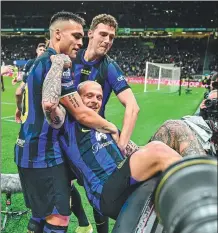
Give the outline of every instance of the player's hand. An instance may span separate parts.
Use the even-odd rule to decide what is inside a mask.
[[[200,109],[205,109],[206,107],[205,103],[206,99],[204,99],[200,105]]]
[[[64,54],[57,54],[55,55],[51,55],[51,57],[50,58],[52,63],[60,64],[63,65],[63,68],[71,68],[72,66],[72,62],[69,56]]]
[[[15,78],[12,80],[12,85],[15,85],[16,84],[18,80]]]
[[[22,122],[21,119],[21,112],[17,107],[16,109],[15,116],[15,120],[17,123],[21,123]]]
[[[12,73],[13,71],[13,66],[9,65],[5,66],[1,66],[1,75],[7,74],[8,73]]]
[[[119,140],[117,144],[117,145],[121,152],[124,156],[127,154],[126,148],[128,143],[126,143],[121,140]]]

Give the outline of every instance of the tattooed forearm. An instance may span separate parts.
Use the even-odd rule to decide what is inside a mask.
[[[206,153],[203,148],[201,144],[199,142],[195,134],[194,133],[183,121],[179,120],[169,120],[164,123],[158,130],[153,137],[152,140],[153,141],[155,140],[164,142],[166,144],[178,152],[181,156],[194,155],[206,155]]]
[[[68,98],[69,100],[72,104],[74,108],[76,108],[80,106],[76,98],[73,93],[70,95],[68,95]]]
[[[61,127],[64,122],[65,118],[66,112],[65,108],[61,105],[57,105],[59,106],[55,109],[55,111],[50,110],[48,109],[44,111],[45,116],[48,122],[52,127],[57,129]]]
[[[48,73],[45,78],[43,85],[42,96],[42,104],[44,113],[47,120],[49,124],[55,128],[59,128],[63,123],[65,118],[65,109],[60,105],[59,104],[59,99],[61,95],[61,84],[62,74],[64,66],[70,62],[71,62],[69,57],[63,54],[59,54],[52,57],[52,65]]]
[[[58,105],[59,101],[59,98],[61,94],[61,81],[63,69],[63,65],[53,63],[48,73],[47,74],[43,84],[42,98],[42,102],[45,104],[49,104],[53,107],[54,105]]]

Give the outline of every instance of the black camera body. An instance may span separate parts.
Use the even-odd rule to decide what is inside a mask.
[[[218,98],[213,98],[215,99],[206,99],[205,102],[205,106],[206,106],[205,110],[206,116],[207,114],[206,120],[218,120]]]
[[[207,108],[208,109],[214,110],[218,110],[218,99],[214,99],[216,98],[212,99],[208,99],[205,101],[205,105]]]

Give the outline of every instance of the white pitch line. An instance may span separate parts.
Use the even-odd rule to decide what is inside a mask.
[[[6,119],[14,117],[14,115],[11,116],[1,117],[1,119]]]
[[[17,122],[14,120],[5,120],[3,121],[13,122]]]
[[[15,105],[15,103],[5,102],[1,102],[1,104],[11,105]]]

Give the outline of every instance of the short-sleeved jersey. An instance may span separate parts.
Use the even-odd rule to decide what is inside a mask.
[[[23,98],[22,106],[21,127],[15,146],[15,163],[19,166],[25,168],[45,168],[55,166],[63,162],[63,158],[61,150],[58,139],[62,129],[57,130],[50,127],[44,115],[41,102],[42,102],[42,88],[44,80],[51,66],[50,56],[56,54],[55,50],[48,48],[44,54],[35,60],[34,64],[32,65],[28,75],[24,93]],[[68,87],[66,91],[64,86],[62,86],[62,94],[66,94],[75,91],[74,86]]]
[[[24,73],[23,78],[23,82],[27,83],[26,82],[26,79],[28,75],[28,73],[30,69],[34,63],[36,59],[35,57],[34,59],[32,59],[28,60],[24,67],[23,66],[22,72]]]
[[[112,138],[110,134],[106,134],[100,133],[93,129],[88,128],[75,121],[71,116],[67,115],[66,117],[64,126],[65,130],[65,134],[60,136],[60,142],[61,146],[69,160],[70,166],[76,168],[73,170],[78,177],[82,177],[87,197],[89,201],[96,209],[100,211],[100,199],[103,188],[103,186],[113,172],[117,169],[122,165],[125,159],[118,148],[116,144]]]
[[[77,55],[76,59],[74,60],[72,68],[73,70],[74,75],[73,76],[74,80],[74,84],[76,88],[82,82],[88,80],[96,81],[97,82],[102,86],[103,92],[103,96],[102,107],[99,113],[100,115],[104,117],[105,110],[105,106],[107,103],[111,94],[112,90],[114,91],[116,95],[117,95],[123,91],[128,88],[130,88],[125,79],[124,75],[122,71],[116,62],[107,55],[106,55],[99,60],[97,60],[90,62],[85,61],[84,57],[85,51],[86,50],[80,50]]]

